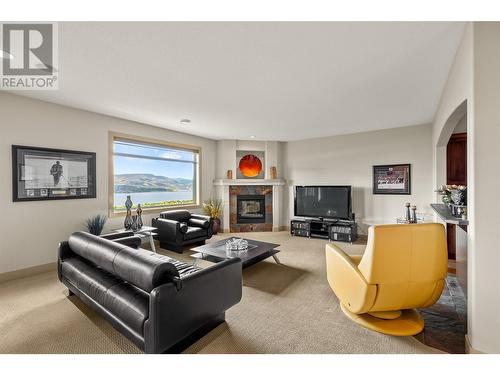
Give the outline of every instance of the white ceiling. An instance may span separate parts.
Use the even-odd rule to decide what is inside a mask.
[[[52,102],[216,139],[248,139],[254,134],[257,139],[286,141],[404,126],[431,122],[464,28],[464,23],[438,22],[369,23],[365,22],[289,23],[280,22],[262,23],[201,23],[168,22],[156,23],[87,23],[65,22],[59,24],[59,91],[17,92],[16,93]],[[179,125],[182,118],[192,119],[191,125]]]

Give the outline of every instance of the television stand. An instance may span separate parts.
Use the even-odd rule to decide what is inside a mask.
[[[354,242],[357,238],[357,226],[355,220],[336,220],[314,219],[292,219],[290,227],[291,229],[291,235],[295,236],[313,238],[319,238],[344,242]]]

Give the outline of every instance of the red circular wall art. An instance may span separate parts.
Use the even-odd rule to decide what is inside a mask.
[[[260,160],[257,156],[250,154],[243,156],[240,160],[239,164],[239,168],[242,174],[247,177],[257,177],[262,170],[262,164]]]

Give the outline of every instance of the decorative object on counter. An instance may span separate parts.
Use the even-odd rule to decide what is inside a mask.
[[[411,218],[410,211],[410,207],[411,205],[408,201],[405,205],[406,209],[405,216],[405,220],[408,222],[410,222]]]
[[[233,171],[231,170],[227,170],[226,177],[227,175],[227,179],[233,179]]]
[[[273,167],[270,167],[270,178],[273,179],[277,179],[277,168],[275,166],[271,166]]]
[[[138,229],[141,229],[143,227],[142,214],[142,209],[141,204],[138,204],[137,207],[136,211],[137,213],[137,223]]]
[[[414,204],[413,207],[410,202],[409,202],[405,204],[405,217],[399,217],[396,219],[396,223],[399,224],[411,224],[429,222],[429,220],[424,217],[428,216],[424,213],[417,213],[417,208]]]
[[[215,199],[211,198],[203,202],[203,208],[206,214],[208,214],[213,220],[213,224],[212,228],[213,234],[217,234],[220,229],[220,218],[222,214],[222,199]]]
[[[407,195],[411,194],[411,164],[395,164],[393,165],[381,165],[373,166],[373,194],[386,194]]]
[[[139,229],[138,224],[138,220],[137,222],[138,216],[136,215],[132,215],[131,217],[132,221],[131,228],[129,228],[133,231],[137,231]]]
[[[102,231],[107,220],[107,216],[99,214],[87,219],[85,222],[86,229],[87,229],[89,233],[97,236],[101,235]]]
[[[416,206],[412,206],[411,208],[412,214],[411,213],[411,218],[410,222],[413,223],[417,223]]]
[[[466,216],[467,200],[467,187],[464,185],[442,185],[441,187],[434,191],[441,195],[442,195],[442,200],[449,208],[452,214],[457,217],[463,217],[465,211]]]
[[[226,242],[225,247],[226,245],[226,250],[233,251],[240,251],[248,249],[248,241],[244,239],[240,238],[234,238],[227,241]]]
[[[463,220],[467,220],[467,208],[468,207],[465,206],[461,207],[461,213],[460,211],[461,217]]]
[[[132,225],[131,211],[133,204],[130,195],[128,195],[125,203],[126,211],[126,215],[124,221],[124,228],[128,230],[131,229]]]

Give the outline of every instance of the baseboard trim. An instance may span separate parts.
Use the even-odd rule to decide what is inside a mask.
[[[10,281],[27,277],[46,272],[53,271],[57,270],[57,262],[53,262],[51,263],[45,264],[37,266],[30,267],[18,270],[2,273],[0,273],[0,283],[4,283]]]
[[[290,227],[285,226],[282,226],[278,227],[273,227],[272,232],[290,231]],[[232,232],[228,229],[225,229],[221,228],[218,233],[230,233]],[[267,233],[265,232],[233,232],[236,233]]]
[[[466,333],[465,338],[465,350],[466,354],[485,354],[485,353],[476,349],[471,345],[470,340],[468,335]]]
[[[281,226],[279,227],[273,227],[273,230],[271,231],[275,232],[286,231],[287,229],[287,227],[285,226]]]

